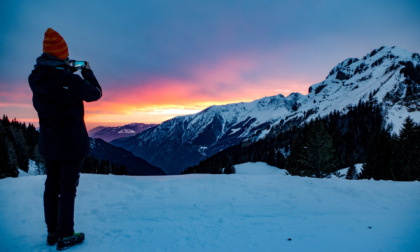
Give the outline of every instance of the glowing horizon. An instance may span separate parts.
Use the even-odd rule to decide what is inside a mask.
[[[282,94],[286,96],[293,92],[306,93],[300,90],[280,90],[278,89],[271,92],[265,92],[257,93],[253,90],[250,91],[250,94],[242,98],[236,97],[229,99],[210,100],[200,101],[196,99],[192,99],[188,100],[184,99],[177,103],[167,104],[165,100],[157,101],[147,104],[141,102],[137,103],[130,103],[120,100],[109,101],[106,99],[91,103],[85,103],[85,120],[88,128],[93,128],[89,125],[102,126],[120,126],[135,122],[140,123],[159,124],[174,117],[195,114],[213,105],[222,105],[245,102],[250,102],[268,96],[272,96]],[[143,92],[143,95],[137,96],[134,94],[126,100],[141,99],[142,96],[148,96],[150,93]],[[158,90],[149,90],[154,92],[155,95],[159,95]],[[169,92],[164,90],[163,93],[166,94]],[[286,93],[280,91],[286,91]]]
[[[222,105],[245,102],[250,102],[268,96],[272,96],[280,94],[286,96],[293,92],[306,93],[302,90],[296,90],[303,85],[297,82],[287,86],[296,88],[297,89],[266,88],[258,89],[252,88],[245,90],[237,90],[233,89],[226,94],[218,96],[216,100],[212,95],[185,90],[191,83],[165,79],[166,80],[156,80],[151,81],[151,85],[135,86],[131,89],[120,90],[104,89],[104,97],[98,101],[89,103],[85,102],[85,120],[88,130],[98,126],[120,126],[131,123],[136,123],[159,124],[174,117],[188,115],[197,113],[213,105]],[[7,102],[0,102],[0,112],[8,116],[10,120],[15,118],[19,121],[32,124],[38,127],[38,118],[31,102],[32,95],[29,89],[18,95],[20,101],[15,100]],[[268,83],[282,83],[271,80]],[[17,115],[9,113],[11,111],[16,111]]]

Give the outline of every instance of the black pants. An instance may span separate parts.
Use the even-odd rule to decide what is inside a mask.
[[[44,207],[45,219],[49,234],[57,233],[61,237],[66,237],[74,234],[74,209],[76,193],[76,188],[79,184],[79,180],[83,159],[67,160],[51,160],[47,159],[46,164],[47,178],[45,183],[44,200]]]

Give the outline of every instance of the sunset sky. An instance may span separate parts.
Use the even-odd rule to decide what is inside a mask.
[[[5,114],[18,120],[37,124],[37,115],[32,106],[32,94],[26,80],[37,58],[42,52],[42,43],[45,31],[50,27],[59,32],[67,42],[71,59],[88,60],[103,89],[103,98],[97,102],[85,104],[85,118],[88,128],[100,125],[113,126],[135,122],[158,123],[176,116],[195,113],[209,106],[238,102],[247,102],[267,96],[282,94],[286,96],[292,92],[306,94],[309,86],[322,81],[336,64],[350,57],[362,57],[371,51],[382,46],[398,46],[414,52],[420,52],[420,1],[371,1],[367,0],[329,1],[237,0],[202,0],[80,1],[36,1],[2,0],[0,4],[0,115]]]

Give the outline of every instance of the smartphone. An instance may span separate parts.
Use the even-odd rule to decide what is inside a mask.
[[[74,60],[70,61],[71,66],[76,68],[78,69],[82,69],[86,67],[87,63],[86,61],[79,61]]]
[[[74,61],[74,67],[78,69],[86,68],[85,67],[87,62],[85,61]]]

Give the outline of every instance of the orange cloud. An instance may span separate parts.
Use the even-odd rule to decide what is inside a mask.
[[[304,80],[285,79],[272,77],[247,78],[246,74],[254,70],[256,63],[249,60],[237,59],[228,59],[215,64],[204,64],[188,70],[190,76],[186,79],[157,76],[146,81],[133,80],[129,89],[120,84],[109,85],[103,90],[104,96],[100,101],[86,104],[86,122],[111,122],[115,121],[128,123],[133,122],[158,123],[179,115],[192,114],[200,111],[211,105],[219,105],[238,102],[247,102],[264,97],[280,94],[287,95],[293,92],[299,92],[305,94],[307,90]]]

